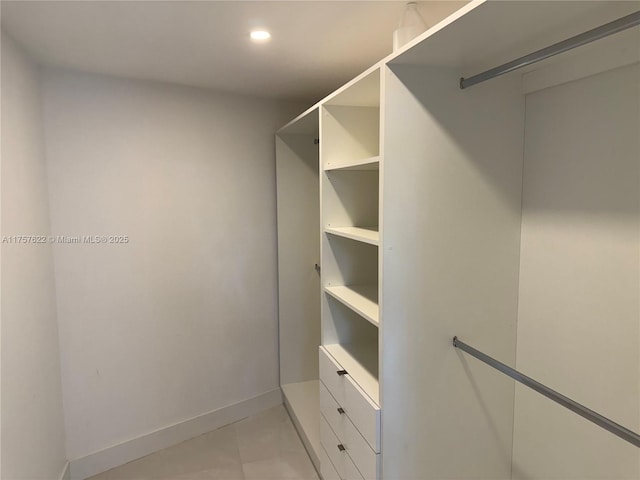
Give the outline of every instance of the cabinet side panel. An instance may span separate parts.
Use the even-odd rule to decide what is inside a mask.
[[[384,153],[383,308],[381,380],[383,478],[434,480],[449,479],[510,479],[514,391],[513,381],[452,347],[453,335],[508,364],[515,363],[515,350],[519,259],[524,104],[518,79],[504,77],[464,91],[458,88],[459,72],[445,69],[399,66],[385,72],[384,113]]]
[[[320,278],[314,266],[320,262],[318,147],[314,142],[314,135],[283,135],[277,137],[277,204],[278,238],[279,314],[280,354],[280,383],[285,384],[310,380],[318,378],[317,348],[320,343]]]
[[[517,365],[518,369],[592,409],[635,431],[640,429],[638,410],[639,394],[638,344],[639,312],[640,145],[638,138],[640,130],[640,67],[636,64],[536,92],[527,97],[521,267]],[[514,479],[578,478],[605,479],[636,479],[640,477],[638,469],[638,449],[568,411],[518,386],[516,393],[514,444]]]

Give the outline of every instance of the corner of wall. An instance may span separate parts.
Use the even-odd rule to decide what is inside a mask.
[[[5,478],[57,478],[66,461],[65,455],[59,350],[52,251],[50,244],[40,249],[33,244],[3,242],[0,251],[2,270],[0,281],[4,280],[0,297],[0,326],[2,333],[0,339],[1,385],[11,377],[11,389],[3,388],[0,409],[3,427],[0,449],[0,477]],[[2,133],[2,180],[0,184],[2,219],[0,227],[3,236],[13,237],[23,235],[45,236],[50,234],[39,67],[10,35],[1,31],[2,73],[0,82],[2,87],[1,117],[10,118],[11,122],[0,122]]]

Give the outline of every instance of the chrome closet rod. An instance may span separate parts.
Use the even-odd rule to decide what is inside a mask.
[[[640,25],[640,10],[631,14],[588,31],[557,43],[504,64],[468,78],[460,78],[460,88],[463,89],[532,64],[591,42],[622,31],[635,26]]]
[[[460,349],[517,381],[570,410],[608,431],[634,445],[640,448],[640,435],[626,428],[590,409],[525,375],[495,359],[477,350],[454,337],[453,340],[453,346]]]

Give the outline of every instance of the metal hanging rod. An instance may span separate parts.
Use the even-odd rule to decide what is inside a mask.
[[[640,10],[624,17],[552,45],[471,77],[460,79],[460,88],[463,89],[532,64],[591,42],[622,31],[635,26],[640,25]]]
[[[544,385],[466,344],[455,337],[453,339],[453,346],[460,349],[517,381],[550,399],[608,431],[634,445],[640,448],[640,435],[622,426]]]

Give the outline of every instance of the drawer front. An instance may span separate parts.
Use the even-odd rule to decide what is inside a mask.
[[[321,447],[319,452],[320,466],[320,474],[323,480],[342,480],[339,475],[332,463],[323,447]]]
[[[340,477],[341,478],[345,478],[344,457],[346,456],[344,451],[340,451],[338,447],[341,442],[336,436],[325,419],[321,415],[320,422],[320,436],[321,444],[328,456]]]
[[[342,405],[344,404],[345,394],[345,375],[338,375],[337,372],[343,370],[342,368],[324,348],[320,347],[319,352],[319,361],[320,379],[338,402]]]
[[[364,478],[348,455],[345,455],[345,460],[344,464],[345,470],[345,476],[344,480],[365,480]]]
[[[336,374],[343,368],[320,346],[320,379],[337,402],[339,407],[343,408],[349,418],[363,435],[367,442],[375,452],[380,452],[380,407],[368,397],[348,374],[342,375]],[[331,418],[327,415],[327,419],[331,424]]]
[[[376,480],[379,476],[380,455],[374,452],[364,438],[351,422],[347,420],[343,424],[343,428],[344,436],[342,440],[348,454],[351,458],[362,475],[367,480]]]
[[[344,382],[344,393],[345,395],[343,407],[348,416],[367,442],[375,452],[380,453],[380,409],[360,388],[353,380],[350,376],[346,375]]]
[[[341,442],[332,430],[325,418],[321,417],[320,422],[321,448],[320,458],[321,466],[321,473],[323,480],[333,480],[334,478],[345,480],[365,480],[365,478],[356,466],[350,457],[347,450],[339,451],[338,446]],[[366,480],[376,480],[374,476],[373,478],[366,478]]]
[[[344,430],[343,423],[347,420],[345,414],[340,414],[338,411],[339,405],[335,400],[322,382],[319,382],[320,388],[320,407],[321,413],[330,426],[340,440],[344,440]]]
[[[357,468],[367,480],[375,480],[378,471],[379,455],[374,452],[368,443],[352,423],[346,414],[340,414],[338,411],[339,406],[326,387],[320,381],[320,406],[323,420],[330,426],[338,443],[343,444],[349,457],[355,464]],[[346,475],[346,466],[343,462],[343,471]],[[327,449],[332,448],[327,445]]]

